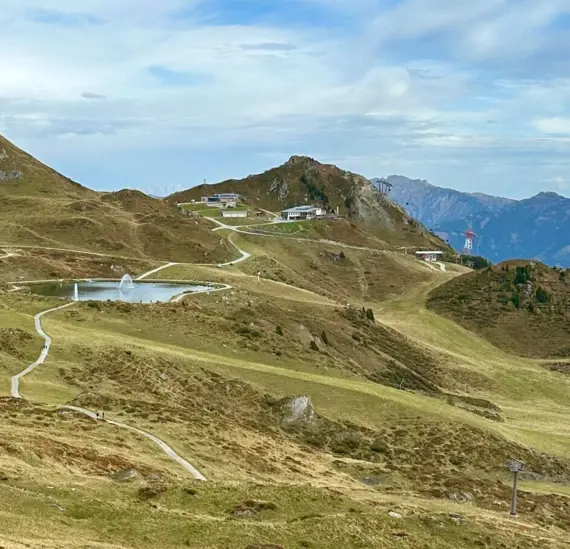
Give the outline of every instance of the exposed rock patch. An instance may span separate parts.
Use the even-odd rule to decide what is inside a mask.
[[[119,482],[128,482],[133,481],[137,479],[141,476],[139,472],[135,469],[125,469],[127,470],[122,470],[115,472],[112,476],[113,479]]]
[[[236,506],[231,512],[232,516],[239,518],[246,518],[254,516],[264,511],[269,510],[276,510],[277,506],[273,503],[269,502],[253,500],[248,500]]]
[[[296,396],[294,397],[287,397],[277,402],[273,407],[273,409],[279,417],[280,426],[285,429],[292,427],[299,427],[311,425],[316,420],[316,414],[313,405],[309,396]]]
[[[6,171],[0,170],[0,182],[7,181],[11,181],[21,179],[23,176],[23,172],[17,169],[12,169],[14,170]]]

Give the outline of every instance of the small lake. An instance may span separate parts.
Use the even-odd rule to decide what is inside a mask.
[[[175,283],[168,283],[134,282],[131,287],[125,285],[119,290],[119,281],[82,281],[77,283],[77,297],[79,301],[105,301],[109,300],[136,303],[166,302],[183,293],[192,293],[210,291],[216,287]],[[60,283],[56,282],[30,284],[30,292],[37,295],[74,299],[75,291],[75,282]]]

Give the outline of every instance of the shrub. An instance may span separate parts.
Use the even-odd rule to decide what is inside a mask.
[[[262,334],[258,331],[247,326],[244,326],[237,329],[236,332],[240,335],[250,338],[257,338],[262,337]]]
[[[142,487],[138,490],[138,498],[144,501],[152,499],[164,494],[167,490],[166,486],[159,484],[152,484]]]
[[[368,308],[366,311],[366,317],[370,320],[374,322],[375,322],[375,318],[372,309]]]
[[[466,255],[462,255],[460,260],[462,264],[470,267],[476,270],[478,270],[490,267],[493,264],[488,260],[481,256]]]
[[[514,284],[525,284],[531,280],[531,273],[528,265],[523,267],[517,266],[516,268],[514,280]]]
[[[535,294],[536,296],[536,300],[540,303],[548,303],[550,299],[550,295],[548,291],[543,288],[543,287],[539,286],[536,290]]]
[[[390,446],[382,439],[380,438],[376,438],[372,443],[370,447],[371,451],[372,451],[376,453],[388,453],[390,450]]]
[[[275,330],[278,335],[283,336],[284,334],[282,328],[278,325],[277,324],[276,330]]]
[[[319,350],[318,346],[314,340],[313,339],[310,343],[310,348],[315,351],[319,351]]]
[[[321,339],[325,345],[329,346],[329,341],[326,333],[323,329],[321,336]]]
[[[516,308],[519,309],[520,307],[520,294],[521,293],[517,292],[512,296],[511,301]]]

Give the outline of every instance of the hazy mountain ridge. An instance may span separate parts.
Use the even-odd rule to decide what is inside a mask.
[[[523,258],[536,259],[550,265],[570,266],[570,199],[551,192],[543,192],[533,197],[513,203],[498,212],[483,211],[472,216],[472,228],[478,236],[476,247],[477,252],[494,261],[500,261],[511,258]],[[433,229],[444,238],[450,240],[454,247],[461,248],[466,222],[455,220],[437,226]]]
[[[492,196],[481,193],[466,193],[452,189],[437,187],[424,180],[413,180],[400,175],[392,175],[386,178],[393,185],[390,196],[395,202],[403,206],[409,214],[430,228],[451,220],[462,219],[484,210],[494,212],[516,201],[511,199]],[[379,180],[376,178],[371,181],[377,185]]]
[[[387,178],[393,185],[390,195],[393,200],[401,204],[408,213],[433,230],[444,239],[449,241],[455,249],[462,250],[464,243],[464,233],[470,223],[478,236],[475,242],[475,253],[485,256],[494,262],[518,258],[536,259],[550,265],[570,266],[570,199],[553,192],[542,192],[528,199],[518,200],[496,197],[479,193],[466,193],[432,185],[422,180],[412,180],[402,176],[391,176]]]

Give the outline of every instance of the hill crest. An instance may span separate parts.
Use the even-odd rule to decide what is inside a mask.
[[[172,195],[166,199],[173,204],[200,200],[204,195],[218,193],[238,193],[250,208],[257,208],[278,212],[288,208],[310,203],[323,208],[328,212],[340,214],[351,222],[360,224],[373,234],[387,242],[391,241],[399,245],[420,246],[435,246],[439,248],[446,248],[445,244],[411,217],[400,207],[383,194],[364,176],[345,170],[331,164],[323,164],[310,157],[294,155],[281,165],[267,170],[263,173],[250,175],[240,180],[232,179],[215,184],[200,185]]]
[[[66,196],[70,198],[74,198],[94,196],[95,192],[83,186],[42,163],[0,135],[0,195],[16,196]]]
[[[482,336],[498,347],[516,354],[536,358],[547,358],[566,357],[570,353],[568,319],[570,312],[570,272],[565,269],[550,268],[542,263],[519,259],[515,259],[481,270],[472,272],[453,279],[432,291],[428,300],[428,307],[439,314]]]

